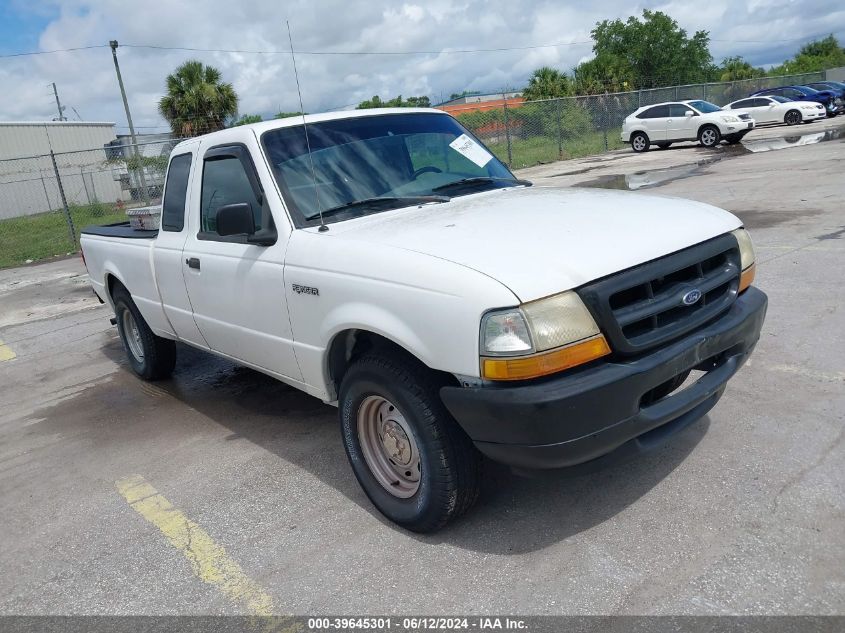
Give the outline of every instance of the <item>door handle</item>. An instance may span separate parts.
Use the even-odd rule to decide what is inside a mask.
[[[187,265],[191,268],[198,270],[200,270],[200,261],[197,257],[193,257],[185,260]]]

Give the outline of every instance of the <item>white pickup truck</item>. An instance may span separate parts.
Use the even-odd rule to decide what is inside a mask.
[[[172,153],[167,174],[160,231],[135,230],[126,225],[85,228],[80,242],[95,293],[112,306],[131,367],[144,380],[164,379],[172,373],[179,341],[266,373],[338,407],[342,440],[357,479],[376,507],[394,522],[414,531],[434,531],[472,506],[478,495],[482,455],[519,468],[556,468],[633,453],[650,447],[704,415],[722,396],[726,384],[751,353],[759,337],[767,305],[766,295],[752,286],[756,258],[750,238],[735,215],[702,203],[619,192],[532,187],[516,177],[449,114],[429,109],[386,109],[311,115],[227,129],[180,143]]]

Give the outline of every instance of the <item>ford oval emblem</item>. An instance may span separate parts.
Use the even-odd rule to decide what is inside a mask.
[[[701,291],[698,289],[693,289],[685,294],[682,298],[682,302],[686,305],[692,305],[699,301],[702,295]]]

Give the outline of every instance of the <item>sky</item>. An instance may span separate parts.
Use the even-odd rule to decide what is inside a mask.
[[[533,69],[546,64],[567,71],[591,56],[590,31],[598,21],[640,15],[644,8],[665,11],[690,34],[699,29],[709,30],[714,60],[739,54],[756,65],[777,65],[793,55],[804,42],[832,33],[845,43],[845,4],[840,0],[731,0],[648,2],[597,0],[588,3],[541,0],[365,0],[166,0],[0,0],[0,120],[51,120],[57,113],[50,83],[56,83],[69,120],[114,121],[125,132],[126,123],[108,41],[119,40],[118,54],[134,122],[139,132],[167,131],[167,125],[156,111],[167,74],[189,58],[217,66],[240,97],[239,113],[270,115],[278,111],[299,111],[285,21],[290,21],[306,112],[348,108],[367,98],[428,95],[435,103],[463,90],[490,92],[522,87]],[[127,45],[270,52],[265,53],[165,50]],[[89,46],[98,48],[24,56],[15,54]],[[454,51],[519,47],[523,50],[472,52]]]

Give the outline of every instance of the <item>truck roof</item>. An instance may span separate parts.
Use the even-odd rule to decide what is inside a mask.
[[[231,141],[233,136],[237,135],[238,131],[252,130],[257,136],[269,130],[299,125],[303,123],[303,116],[298,115],[280,119],[276,119],[229,128],[183,141],[174,148],[174,152],[183,146],[195,142],[199,138],[215,139],[219,136],[221,142]],[[432,108],[373,108],[371,109],[353,110],[308,114],[304,116],[306,124],[316,123],[333,120],[393,114],[426,113],[430,114],[449,115],[444,111]]]

